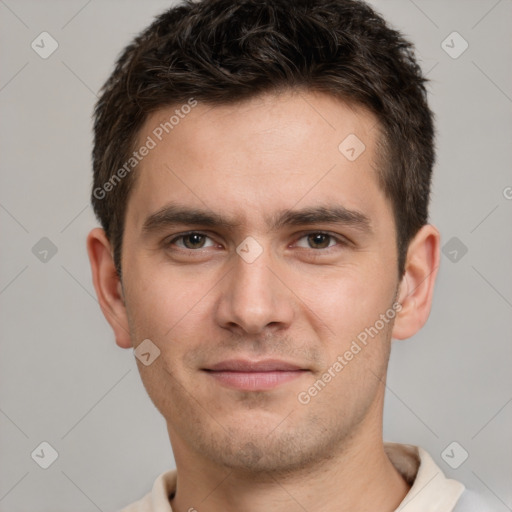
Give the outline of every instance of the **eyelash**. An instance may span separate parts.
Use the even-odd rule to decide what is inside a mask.
[[[311,235],[324,235],[329,237],[338,243],[334,246],[330,246],[324,249],[304,248],[299,249],[314,251],[316,253],[329,253],[337,246],[347,246],[351,243],[346,238],[339,235],[335,235],[325,231],[307,231],[309,232],[302,233],[297,240],[298,241]],[[186,237],[194,234],[203,236],[212,239],[209,235],[200,231],[189,231],[175,236],[167,242],[165,242],[165,246],[168,247],[172,246],[176,241],[184,239]],[[192,249],[179,247],[178,250],[190,253],[199,252],[204,248]]]

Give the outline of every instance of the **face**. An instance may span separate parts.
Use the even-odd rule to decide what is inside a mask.
[[[383,382],[387,364],[398,281],[395,225],[390,204],[377,184],[376,119],[370,114],[321,93],[266,95],[234,105],[212,107],[199,103],[158,140],[155,129],[172,116],[177,106],[159,111],[150,116],[139,135],[141,145],[151,137],[156,144],[137,166],[136,182],[127,207],[122,257],[124,299],[133,347],[149,338],[161,353],[148,367],[138,362],[142,380],[153,402],[166,419],[175,455],[192,454],[224,467],[267,471],[290,471],[335,455],[355,436],[372,436],[378,428],[382,410]]]

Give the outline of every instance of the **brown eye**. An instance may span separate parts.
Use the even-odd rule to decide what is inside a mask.
[[[190,232],[175,237],[166,244],[169,246],[177,245],[176,246],[181,249],[195,250],[213,246],[214,244],[208,236],[204,234],[197,232]],[[207,240],[209,242],[207,245]]]
[[[332,235],[328,233],[320,232],[312,232],[301,237],[297,243],[297,246],[302,247],[300,248],[319,250],[324,249],[328,249],[337,245],[345,245],[343,238]]]
[[[329,243],[332,238],[330,235],[323,233],[316,233],[308,235],[308,242],[311,248],[320,249],[329,247]]]
[[[189,249],[193,249],[202,248],[204,244],[206,236],[196,233],[191,233],[193,234],[185,235],[183,238],[183,242],[185,247]]]

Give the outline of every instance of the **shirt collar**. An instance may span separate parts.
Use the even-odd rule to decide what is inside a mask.
[[[463,484],[455,480],[446,478],[443,472],[428,453],[422,447],[393,443],[384,443],[385,450],[392,463],[406,481],[412,486],[408,493],[395,512],[451,512],[465,488]]]

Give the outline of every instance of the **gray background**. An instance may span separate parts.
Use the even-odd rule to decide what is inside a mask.
[[[98,89],[110,73],[117,53],[158,13],[171,4],[167,1],[52,1],[0,0],[1,39],[0,44],[1,171],[0,196],[1,245],[0,294],[1,349],[0,368],[0,512],[113,511],[147,493],[157,475],[174,465],[164,421],[149,400],[140,381],[132,351],[119,349],[96,301],[85,246],[86,234],[96,223],[89,204],[91,132],[91,113]],[[394,342],[385,408],[385,440],[423,445],[447,474],[488,495],[496,511],[512,510],[512,270],[512,199],[511,146],[512,60],[510,40],[512,1],[385,0],[374,3],[389,20],[413,39],[430,82],[431,104],[437,116],[438,154],[432,198],[431,221],[441,230],[444,248],[432,314],[426,327],[414,339]],[[42,31],[48,31],[60,46],[48,59],[42,59],[30,46]],[[440,455],[452,441],[457,441],[470,455],[458,469],[452,469]],[[60,456],[45,471],[30,456],[43,440],[51,444]],[[470,44],[467,50],[455,60],[440,45],[455,30]],[[44,257],[34,247],[45,236],[57,247],[57,254]],[[461,48],[461,39],[447,40],[453,51]],[[455,459],[463,453],[456,447]]]

